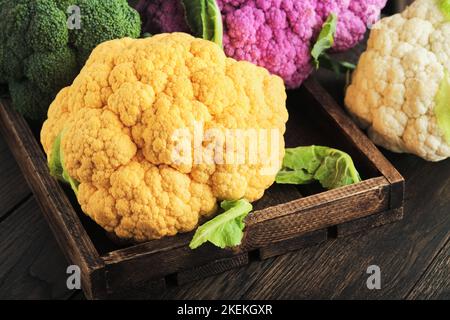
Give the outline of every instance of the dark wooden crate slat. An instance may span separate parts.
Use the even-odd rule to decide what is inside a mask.
[[[198,267],[186,270],[181,271],[176,274],[176,280],[178,285],[182,285],[186,283],[194,281],[217,274],[221,273],[228,270],[245,265],[249,263],[249,258],[248,253],[244,253],[234,256],[236,257],[230,258],[220,259]]]
[[[336,236],[339,238],[349,236],[349,235],[363,231],[380,226],[397,221],[401,220],[403,217],[404,211],[402,206],[401,208],[393,209],[381,213],[375,214],[352,221],[347,222],[336,226]]]
[[[107,298],[113,300],[142,300],[153,299],[158,298],[161,294],[166,288],[166,282],[164,278],[155,279],[144,281],[138,284],[131,283],[123,286],[111,288],[107,288]]]
[[[359,196],[363,196],[367,193],[376,193],[385,191],[390,185],[386,179],[382,177],[378,177],[363,181],[357,184],[351,185],[336,189],[331,190],[310,196],[302,198],[268,208],[259,211],[255,211],[249,214],[246,220],[247,228],[264,221],[279,218],[293,214],[293,213],[304,212],[314,208],[322,208],[337,202],[344,202],[350,198],[356,198]]]
[[[154,240],[134,245],[126,248],[113,251],[106,254],[101,258],[110,263],[117,261],[125,261],[141,257],[139,256],[145,255],[168,251],[179,248],[185,246],[189,243],[193,236],[195,232],[188,232],[190,233],[178,234],[177,236],[164,238],[158,240]]]
[[[328,229],[321,229],[300,236],[285,240],[273,243],[259,249],[258,251],[259,255],[259,259],[263,260],[266,259],[284,254],[288,252],[297,250],[319,244],[327,240],[328,236]]]
[[[67,275],[66,270],[67,263],[49,229],[48,225],[42,216],[35,199],[31,196],[0,224],[0,250],[2,257],[0,264],[0,300],[31,299],[67,299],[72,293],[66,286]]]
[[[302,200],[306,200],[310,197],[282,205],[284,212],[277,217],[277,207],[267,209],[269,215],[276,217],[272,219],[264,219],[254,218],[259,222],[254,224],[254,221],[247,226],[243,243],[243,249],[249,250],[265,246],[273,242],[284,240],[316,230],[326,228],[355,219],[363,217],[375,212],[382,212],[388,209],[389,203],[389,184],[381,185],[376,184],[371,190],[357,195],[349,196],[341,200],[330,201],[327,205],[320,205],[316,207],[311,207],[298,205]],[[257,212],[251,217],[258,216]],[[377,178],[372,180],[385,179],[383,178]]]
[[[185,270],[202,266],[216,260],[233,258],[242,253],[236,251],[219,249],[208,243],[192,251],[187,245],[166,251],[162,251],[151,254],[145,254],[139,255],[127,260],[114,260],[105,256],[107,287],[114,288],[120,287],[126,284],[138,284],[148,279],[155,279],[179,272]],[[148,266],[164,266],[162,268]]]
[[[340,238],[344,237],[373,228],[385,225],[403,219],[403,207],[375,214],[333,226],[327,229],[323,229],[319,230],[286,240],[280,241],[259,249],[259,253],[260,259],[264,259],[283,254],[287,252],[292,251],[324,242],[330,237],[336,237]]]
[[[38,198],[38,202],[59,244],[67,259],[81,268],[82,272],[82,284],[87,296],[93,296],[97,285],[102,284],[103,280],[99,271],[104,265],[93,245],[82,226],[76,214],[58,182],[49,175],[44,154],[33,135],[26,121],[3,102],[0,102],[0,129],[20,167],[30,188]]]

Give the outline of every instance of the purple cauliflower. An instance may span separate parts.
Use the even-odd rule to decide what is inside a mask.
[[[223,41],[225,54],[238,60],[246,60],[266,68],[271,72],[280,76],[284,79],[287,87],[296,88],[309,76],[313,69],[312,59],[310,53],[323,24],[331,13],[338,15],[338,22],[333,51],[341,51],[349,49],[358,43],[363,37],[368,27],[376,22],[387,0],[216,0],[221,10],[224,27],[224,37]],[[164,32],[190,32],[185,16],[181,0],[140,0],[137,7],[143,19],[143,30],[152,34]]]

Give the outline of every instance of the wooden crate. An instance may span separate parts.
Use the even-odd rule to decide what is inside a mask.
[[[255,210],[246,219],[245,234],[242,245],[234,250],[221,250],[207,244],[196,250],[190,250],[188,245],[193,233],[184,234],[139,244],[118,243],[112,239],[98,226],[82,213],[72,193],[49,175],[45,156],[36,138],[40,128],[33,128],[20,116],[6,107],[9,102],[0,103],[0,128],[44,213],[60,246],[70,263],[78,265],[82,272],[82,287],[87,297],[93,299],[116,298],[142,298],[151,297],[167,287],[192,281],[236,267],[244,265],[255,259],[264,259],[325,241],[329,238],[344,236],[370,228],[401,219],[403,215],[404,181],[401,176],[372,143],[353,123],[331,97],[314,79],[310,79],[298,90],[289,93],[288,103],[290,115],[286,135],[287,147],[316,144],[339,148],[351,154],[363,179],[361,183],[329,191],[322,190],[319,185],[301,186],[274,185],[268,190],[263,198],[254,204]]]

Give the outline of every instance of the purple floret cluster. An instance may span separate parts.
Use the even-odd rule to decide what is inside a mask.
[[[310,52],[323,24],[330,14],[334,12],[338,17],[338,24],[333,51],[343,51],[355,46],[363,37],[367,28],[378,20],[381,10],[388,0],[217,0],[222,14],[224,25],[224,50],[227,55],[238,60],[246,60],[263,67],[283,78],[288,88],[297,88],[311,74],[313,67]],[[141,0],[136,7],[143,17],[144,31],[152,34],[164,32],[189,32],[189,28],[186,22],[183,7],[180,0]]]

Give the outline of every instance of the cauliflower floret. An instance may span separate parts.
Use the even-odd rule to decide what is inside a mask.
[[[379,17],[381,9],[385,6],[387,0],[367,0],[361,1],[335,0],[216,0],[222,15],[224,27],[223,41],[225,54],[238,60],[245,60],[266,68],[272,73],[281,76],[289,88],[297,88],[314,71],[311,56],[311,48],[317,37],[323,24],[332,12],[338,16],[338,22],[333,51],[344,51],[356,45],[363,37],[368,27],[375,23]],[[140,0],[136,7],[141,14],[143,22],[143,30],[152,34],[163,32],[172,32],[176,31],[189,32],[189,27],[185,18],[185,14],[181,0]]]
[[[439,128],[436,113],[436,97],[450,70],[450,23],[438,7],[438,0],[417,0],[402,13],[383,19],[375,25],[370,35],[367,51],[363,53],[346,94],[345,103],[348,109],[362,127],[368,130],[369,135],[375,143],[395,152],[413,153],[427,160],[434,161],[442,160],[450,156],[450,145],[445,136],[444,130]]]
[[[215,214],[218,201],[245,198],[251,202],[261,198],[265,190],[274,182],[276,172],[262,172],[267,155],[261,153],[257,162],[250,162],[249,149],[256,141],[246,144],[244,150],[231,146],[227,152],[236,157],[242,156],[245,161],[236,163],[209,161],[207,156],[197,161],[195,152],[178,163],[173,156],[178,147],[175,133],[181,129],[195,135],[195,123],[201,123],[204,129],[214,129],[224,133],[231,129],[258,129],[275,130],[279,133],[275,152],[277,170],[280,166],[284,153],[283,135],[288,117],[285,105],[286,95],[282,79],[269,74],[266,70],[246,62],[238,62],[227,57],[217,44],[181,33],[172,33],[139,40],[124,39],[105,42],[96,48],[72,86],[62,90],[50,107],[47,120],[42,127],[41,140],[45,151],[50,159],[53,145],[58,136],[62,136],[60,150],[64,158],[64,168],[70,176],[78,182],[77,197],[83,211],[104,228],[120,237],[140,241],[159,238],[193,230],[201,218]],[[271,147],[269,136],[258,138],[259,142]]]

